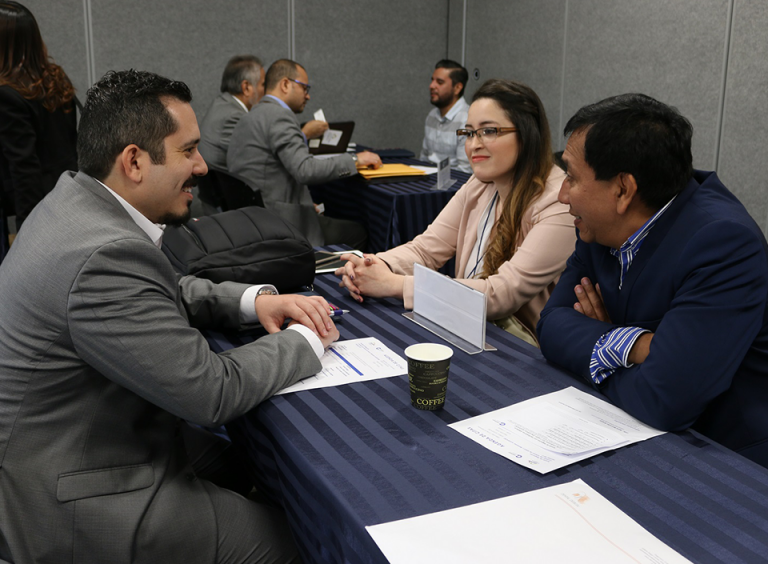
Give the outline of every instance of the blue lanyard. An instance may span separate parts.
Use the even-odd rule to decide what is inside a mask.
[[[473,268],[470,272],[468,278],[472,278],[475,274],[479,264],[482,259],[486,253],[484,252],[481,257],[480,253],[482,245],[484,235],[490,216],[494,209],[494,205],[498,196],[498,190],[494,195],[492,200],[479,238],[478,243],[477,257],[476,262]]]

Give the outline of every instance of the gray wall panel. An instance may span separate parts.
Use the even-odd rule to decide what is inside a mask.
[[[719,174],[724,183],[738,196],[764,231],[768,232],[768,194],[766,190],[766,176],[760,164],[765,159],[765,149],[768,144],[768,59],[768,35],[765,31],[768,26],[768,3],[737,0],[734,5],[732,34],[719,165]]]
[[[154,72],[186,82],[194,95],[193,106],[201,119],[212,99],[218,94],[221,75],[226,62],[232,55],[250,53],[259,56],[268,65],[275,59],[288,55],[288,2],[236,0],[225,2],[214,2],[206,0],[188,0],[184,2],[157,2],[150,0],[137,0],[128,5],[122,0],[97,0],[92,7],[95,64],[97,79],[110,69],[120,70],[133,67]]]
[[[563,43],[565,19],[565,0],[521,0],[514,2],[502,0],[490,0],[482,2],[469,3],[467,11],[467,43],[466,66],[470,73],[470,81],[466,96],[468,101],[480,85],[489,78],[512,79],[526,84],[533,88],[542,100],[550,123],[554,147],[558,147],[558,137],[563,61]],[[478,69],[479,81],[473,78],[474,69]]]
[[[611,95],[633,91],[642,92],[675,106],[694,124],[694,165],[700,168],[710,168],[714,166],[727,27],[728,0],[636,0],[632,2],[616,2],[612,0],[580,0],[569,2],[568,9],[564,112],[566,120],[581,106]]]
[[[464,31],[464,6],[468,0],[448,0],[448,32],[447,58],[454,60],[461,63],[464,56],[464,43],[463,39]]]
[[[436,62],[445,56],[447,49],[448,2],[444,0],[421,1],[395,0],[384,3],[372,0],[338,0],[331,4],[307,0],[295,0],[295,60],[305,66],[313,86],[312,97],[301,120],[308,119],[321,107],[330,121],[355,120],[356,127],[353,139],[358,143],[380,147],[405,147],[418,153],[422,142],[424,121],[430,109],[428,90],[430,77]]]
[[[34,14],[40,28],[43,39],[53,60],[63,68],[76,88],[78,97],[84,101],[86,91],[89,86],[87,71],[87,58],[85,32],[84,0],[58,0],[54,2],[47,0],[22,0],[23,4]]]

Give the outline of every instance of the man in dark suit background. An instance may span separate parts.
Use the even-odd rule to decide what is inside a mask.
[[[181,419],[205,426],[218,426],[244,413],[280,389],[318,371],[323,348],[338,337],[323,299],[277,295],[269,286],[255,287],[232,283],[216,284],[189,276],[179,280],[161,250],[162,224],[186,221],[195,178],[207,172],[205,163],[197,150],[199,133],[187,86],[143,71],[110,72],[90,89],[80,124],[78,147],[80,172],[64,174],[53,191],[35,208],[0,270],[0,558],[19,564],[30,562],[280,562],[298,559],[282,512],[253,502],[198,477],[188,461],[180,433]],[[271,334],[249,345],[214,355],[195,326],[237,327],[258,320]],[[287,317],[302,323],[279,331]]]
[[[317,213],[307,186],[357,174],[357,167],[381,167],[381,161],[377,154],[366,151],[353,155],[346,153],[326,159],[316,159],[310,153],[296,114],[302,113],[309,99],[310,84],[306,70],[294,61],[283,59],[272,64],[266,75],[266,96],[235,127],[227,154],[227,166],[230,171],[246,180],[252,188],[260,190],[265,206],[299,228],[314,245],[346,243],[355,248],[362,248],[367,238],[364,228],[355,222],[327,217]]]
[[[691,427],[764,466],[768,466],[768,252],[764,236],[740,202],[721,183],[714,172],[693,171],[691,151],[692,125],[674,109],[641,94],[628,94],[607,99],[580,109],[569,121],[564,131],[570,135],[563,157],[568,172],[560,193],[560,201],[569,205],[580,238],[555,291],[543,311],[537,328],[544,356],[590,382],[608,398],[631,415],[659,429],[674,431]]]

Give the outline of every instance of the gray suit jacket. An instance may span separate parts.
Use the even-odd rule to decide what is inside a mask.
[[[213,165],[216,169],[227,170],[227,151],[233,130],[242,117],[248,113],[242,105],[231,94],[224,92],[215,98],[202,121],[200,126],[201,138],[198,149],[208,165]]]
[[[318,371],[322,367],[304,337],[288,330],[221,354],[214,354],[194,325],[238,326],[239,299],[246,286],[230,283],[218,285],[190,277],[179,281],[165,256],[136,225],[117,201],[93,179],[83,174],[64,173],[55,188],[33,211],[0,270],[0,558],[22,563],[214,562],[216,551],[216,523],[209,496],[223,493],[193,477],[178,431],[178,418],[213,427],[244,413],[281,388]]]
[[[356,174],[357,170],[352,157],[346,154],[326,159],[316,159],[310,154],[303,137],[297,116],[290,110],[283,107],[273,99],[265,97],[238,123],[232,135],[227,155],[227,169],[243,178],[255,189],[260,189],[266,207],[298,227],[308,238],[313,245],[320,245],[324,243],[313,204],[307,185],[322,183]]]

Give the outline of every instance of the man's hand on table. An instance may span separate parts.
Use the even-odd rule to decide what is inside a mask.
[[[307,327],[317,334],[324,346],[327,347],[339,338],[339,332],[329,315],[330,307],[327,301],[319,296],[307,296],[291,294],[285,295],[258,295],[254,303],[255,311],[262,326],[270,333],[278,332],[286,319],[291,318],[291,324],[298,323]]]
[[[574,305],[575,310],[593,319],[606,322],[611,324],[611,320],[607,313],[600,289],[599,284],[593,285],[589,279],[585,277],[581,281],[581,283],[574,288],[575,294],[578,300]],[[645,333],[638,337],[629,353],[627,359],[629,363],[636,364],[642,364],[648,357],[650,346],[654,333]]]
[[[363,151],[357,154],[357,168],[366,168],[377,169],[381,167],[382,165],[381,159],[378,154],[368,151]]]

